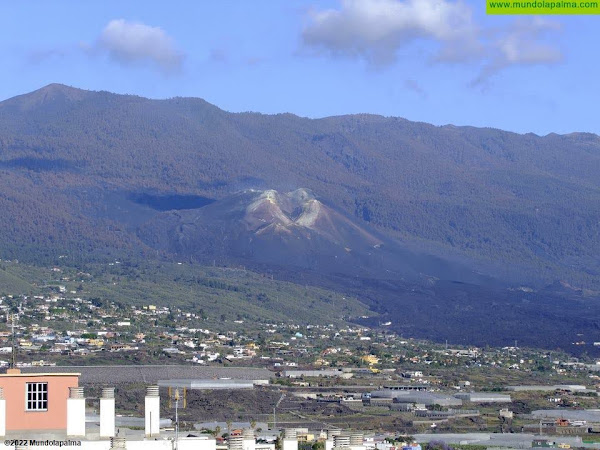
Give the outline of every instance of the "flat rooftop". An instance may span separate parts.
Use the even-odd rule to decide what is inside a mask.
[[[515,391],[552,391],[556,390],[579,391],[586,391],[586,385],[577,385],[559,384],[557,385],[524,385],[506,386],[506,390]]]
[[[0,374],[0,377],[33,377],[62,376],[80,376],[80,373],[76,372],[65,372],[63,373],[59,372],[55,373],[45,372],[40,373],[12,373],[8,374],[6,373]]]
[[[158,385],[162,387],[177,387],[195,390],[201,390],[205,389],[209,390],[222,389],[254,389],[254,384],[252,380],[226,379],[197,379],[193,380],[179,379],[172,379],[170,380],[159,380]]]

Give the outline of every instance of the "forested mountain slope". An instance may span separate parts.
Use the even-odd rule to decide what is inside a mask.
[[[0,103],[0,246],[3,257],[52,258],[67,252],[80,258],[98,258],[108,255],[153,253],[153,248],[138,239],[137,228],[164,210],[197,208],[246,188],[291,191],[301,187],[311,189],[318,199],[391,239],[400,240],[410,247],[451,258],[472,261],[473,267],[518,281],[519,276],[545,284],[561,278],[577,286],[599,288],[600,268],[600,137],[590,134],[552,135],[522,135],[491,129],[433,125],[371,115],[352,115],[312,120],[291,115],[231,114],[196,98],[154,100],[52,85]]]

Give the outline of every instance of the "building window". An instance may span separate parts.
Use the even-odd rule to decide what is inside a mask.
[[[46,411],[48,408],[48,383],[44,382],[40,382],[38,383],[26,383],[26,411]]]

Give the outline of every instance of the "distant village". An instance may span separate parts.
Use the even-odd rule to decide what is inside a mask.
[[[207,321],[204,312],[150,304],[125,306],[103,298],[83,298],[78,289],[71,289],[66,286],[83,282],[91,275],[78,273],[79,280],[61,276],[61,268],[50,269],[62,283],[45,286],[43,294],[31,296],[5,294],[0,299],[0,366],[8,366],[15,351],[17,364],[23,366],[53,365],[69,358],[69,364],[86,364],[86,358],[105,358],[126,362],[168,362],[173,363],[254,365],[286,373],[297,367],[317,369],[349,367],[375,373],[397,369],[398,365],[437,368],[454,367],[493,367],[522,372],[540,372],[561,375],[582,371],[589,372],[590,381],[600,383],[600,360],[581,361],[560,353],[518,348],[517,344],[502,348],[456,347],[400,337],[388,329],[389,323],[382,323],[377,330],[355,325],[310,324],[255,322],[236,320]],[[423,371],[415,370],[402,373],[408,378],[419,378]]]

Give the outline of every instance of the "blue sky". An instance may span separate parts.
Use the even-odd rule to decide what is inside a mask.
[[[92,90],[104,90],[161,99],[177,96],[201,97],[227,111],[289,112],[303,116],[316,117],[354,113],[373,113],[432,123],[481,126],[541,134],[580,131],[600,133],[597,106],[600,96],[600,71],[598,53],[600,16],[485,16],[484,0],[451,0],[209,1],[55,1],[0,2],[0,99],[6,99],[55,82]]]

